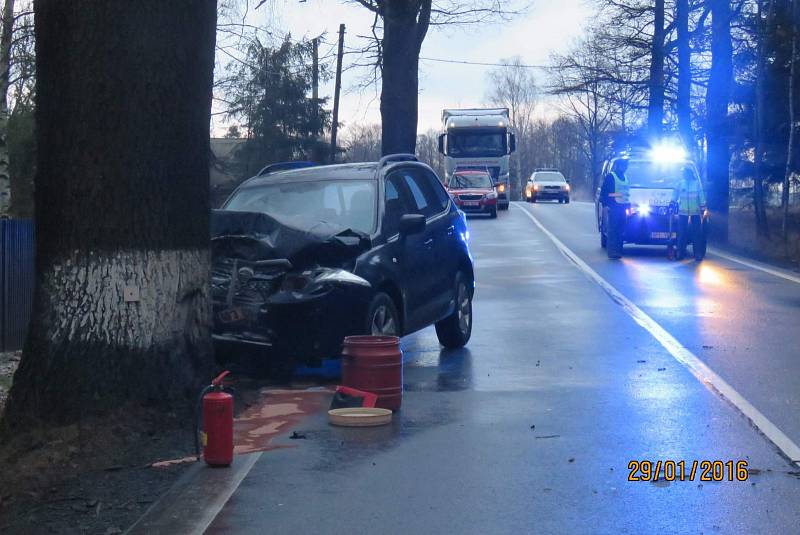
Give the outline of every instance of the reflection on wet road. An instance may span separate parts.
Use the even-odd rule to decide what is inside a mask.
[[[304,423],[308,439],[296,448],[264,453],[210,528],[209,533],[504,533],[792,533],[800,523],[796,469],[731,405],[700,382],[598,286],[567,260],[521,210],[529,209],[598,272],[719,373],[726,374],[744,396],[759,392],[759,403],[786,403],[780,426],[797,418],[797,361],[790,365],[798,334],[783,332],[795,291],[757,274],[713,260],[702,265],[669,263],[656,251],[636,250],[621,263],[604,260],[586,205],[515,206],[496,220],[470,219],[477,278],[473,337],[466,350],[442,351],[431,328],[404,338],[404,405],[391,426],[380,430],[339,429],[328,426],[323,415]],[[628,481],[630,460],[746,460],[753,470],[748,482]],[[769,340],[754,336],[752,329],[766,327]],[[772,288],[769,298],[759,298],[765,288]]]

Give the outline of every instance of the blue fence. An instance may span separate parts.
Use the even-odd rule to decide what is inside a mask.
[[[26,335],[33,301],[34,281],[34,253],[35,249],[33,220],[10,220],[0,219],[0,351],[10,351],[21,349]]]

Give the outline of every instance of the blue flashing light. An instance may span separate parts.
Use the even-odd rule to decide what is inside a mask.
[[[655,162],[666,163],[680,162],[687,159],[687,153],[685,149],[679,145],[669,144],[661,144],[663,145],[658,145],[652,148],[650,152],[650,156]]]

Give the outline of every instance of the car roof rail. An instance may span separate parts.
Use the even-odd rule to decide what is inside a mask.
[[[295,169],[317,166],[316,163],[308,161],[289,161],[287,162],[281,162],[270,164],[261,169],[256,176],[264,176],[276,172]]]
[[[384,156],[379,160],[378,167],[382,168],[389,164],[393,163],[402,162],[417,162],[419,161],[416,155],[408,153],[398,153]]]

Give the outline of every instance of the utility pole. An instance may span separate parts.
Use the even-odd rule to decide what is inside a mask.
[[[331,163],[335,163],[337,148],[338,115],[339,107],[339,102],[341,86],[341,78],[343,55],[345,24],[340,24],[339,29],[339,35],[335,87],[332,122],[331,129],[331,151],[330,155]]]

